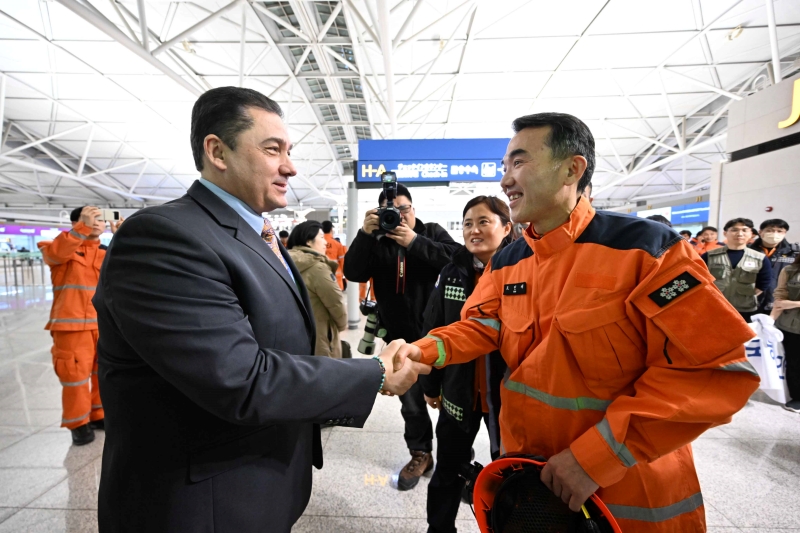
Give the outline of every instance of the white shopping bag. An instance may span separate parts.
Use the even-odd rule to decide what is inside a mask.
[[[786,403],[789,398],[788,390],[785,379],[784,349],[782,343],[784,334],[774,326],[774,320],[765,314],[757,314],[752,316],[750,326],[754,331],[757,337],[745,343],[746,352],[748,360],[757,371],[761,379],[760,388],[771,398],[780,403]]]

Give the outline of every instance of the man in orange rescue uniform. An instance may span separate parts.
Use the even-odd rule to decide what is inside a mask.
[[[64,232],[52,241],[41,241],[38,245],[46,264],[50,267],[54,298],[49,321],[44,329],[51,330],[53,341],[52,355],[55,371],[62,385],[62,426],[71,429],[73,444],[78,445],[88,444],[95,439],[94,429],[104,429],[104,415],[98,387],[96,350],[98,335],[96,312],[91,300],[95,293],[100,270],[105,254],[105,249],[100,247],[99,237],[105,230],[105,222],[102,218],[102,211],[96,207],[86,206],[72,211],[70,217],[73,228],[68,232]],[[120,222],[111,224],[113,232],[118,228]]]
[[[322,222],[322,228],[326,242],[326,257],[338,264],[335,276],[340,289],[344,290],[343,275],[344,259],[347,248],[333,237],[333,225],[331,221],[327,220]]]
[[[664,224],[610,212],[596,212],[580,194],[590,182],[595,162],[594,138],[585,124],[569,114],[543,113],[518,118],[504,159],[505,171],[501,184],[510,201],[513,221],[531,223],[523,237],[496,254],[462,312],[462,321],[436,330],[412,344],[391,346],[399,363],[406,357],[438,366],[466,362],[499,348],[509,368],[501,390],[503,408],[500,415],[502,452],[535,454],[550,458],[542,473],[542,481],[575,511],[595,491],[611,510],[624,532],[705,532],[704,507],[689,443],[709,428],[729,422],[757,387],[760,379],[746,359],[743,345],[754,333],[714,286],[714,279],[688,243]]]

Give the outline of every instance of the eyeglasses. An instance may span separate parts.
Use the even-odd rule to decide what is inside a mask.
[[[395,206],[400,212],[404,214],[409,212],[412,207],[411,205],[397,205],[399,206]]]

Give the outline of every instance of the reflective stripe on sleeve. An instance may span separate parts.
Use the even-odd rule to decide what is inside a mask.
[[[668,506],[664,507],[652,508],[607,504],[606,505],[611,513],[615,518],[622,519],[637,520],[647,522],[660,522],[665,521],[695,510],[703,504],[702,494],[698,492],[690,497]]]
[[[48,324],[65,323],[81,323],[86,324],[93,323],[97,323],[97,319],[95,318],[93,319],[50,319]]]
[[[62,418],[62,423],[68,424],[67,423],[77,422],[89,417],[90,413],[91,412],[88,412],[84,415],[76,418],[70,419],[66,419]]]
[[[47,262],[52,264],[54,265],[58,265],[63,264],[63,262],[55,260],[49,255],[43,252],[42,253],[43,257],[45,258]]]
[[[746,372],[754,375],[758,377],[759,375],[758,373],[749,361],[745,361],[741,362],[738,362],[725,365],[719,368],[719,370],[739,372]]]
[[[91,407],[94,411],[94,409],[103,409],[103,408],[102,404],[98,405],[94,404],[93,403]]]
[[[626,446],[622,443],[617,442],[610,427],[608,419],[604,418],[595,426],[606,442],[613,451],[617,457],[625,466],[629,468],[635,465],[637,461]]]
[[[480,323],[483,325],[488,326],[498,331],[500,330],[500,323],[498,320],[485,318],[471,317],[469,319]]]
[[[81,234],[77,232],[74,229],[69,231],[69,234],[81,240],[85,240],[89,239],[89,236],[86,236]]]
[[[587,397],[580,397],[572,398],[555,396],[542,391],[514,381],[506,378],[504,381],[504,385],[508,390],[529,396],[545,404],[555,408],[574,411],[585,410],[593,410],[605,412],[611,401]]]
[[[441,338],[428,334],[425,338],[435,339],[438,353],[438,359],[434,362],[434,366],[441,367],[444,363],[446,359],[446,353],[445,346]]]
[[[61,385],[67,387],[76,387],[81,386],[89,382],[90,378],[85,378],[87,379],[77,382],[66,382],[60,381]]]
[[[69,283],[68,285],[54,286],[53,291],[67,289],[88,290],[86,291],[92,290],[92,291],[96,290],[96,286],[71,285]]]

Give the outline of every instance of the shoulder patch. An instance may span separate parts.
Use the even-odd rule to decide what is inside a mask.
[[[594,217],[580,236],[576,239],[576,243],[589,243],[596,244],[619,250],[626,250],[639,249],[656,258],[660,257],[670,248],[684,240],[679,234],[667,226],[658,222],[629,215],[605,211],[597,211]]]
[[[687,271],[667,283],[647,296],[660,307],[664,307],[670,303],[675,299],[681,296],[695,287],[701,285],[701,281],[697,279]]]
[[[512,266],[533,255],[533,251],[524,238],[519,238],[493,256],[490,263],[492,272],[508,266]]]

